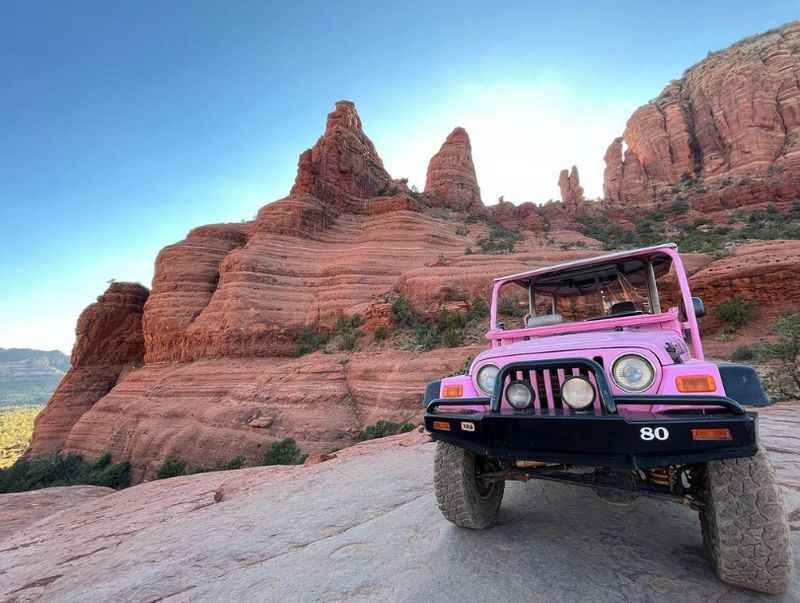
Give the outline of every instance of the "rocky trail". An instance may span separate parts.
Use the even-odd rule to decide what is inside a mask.
[[[446,522],[438,512],[432,490],[431,468],[434,446],[421,434],[413,433],[358,445],[340,452],[336,459],[308,467],[264,467],[155,481],[103,496],[95,489],[64,488],[0,497],[0,518],[18,517],[16,529],[0,535],[0,601],[465,601],[800,601],[800,579],[784,597],[769,598],[726,586],[716,580],[704,556],[698,520],[689,508],[644,498],[625,506],[610,505],[592,492],[551,483],[509,483],[497,527],[483,532],[462,531]],[[800,407],[778,406],[762,412],[761,433],[784,487],[793,531],[800,526]],[[51,494],[52,514],[47,516],[46,494]],[[32,506],[38,508],[38,521],[33,520]]]

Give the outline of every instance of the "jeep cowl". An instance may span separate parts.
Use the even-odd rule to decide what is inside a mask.
[[[448,377],[429,384],[424,395],[426,428],[436,442],[434,485],[438,505],[445,518],[462,528],[486,529],[495,523],[507,480],[548,480],[591,488],[609,501],[623,503],[640,496],[655,497],[684,504],[698,511],[705,549],[717,576],[727,583],[769,593],[781,593],[788,587],[792,564],[788,523],[773,468],[758,441],[757,414],[745,408],[771,404],[753,367],[707,360],[704,356],[698,321],[705,313],[704,303],[693,295],[676,245],[667,244],[570,262],[494,279],[491,293],[489,347],[472,360],[468,374]]]

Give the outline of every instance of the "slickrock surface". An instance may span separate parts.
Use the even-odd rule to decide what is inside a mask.
[[[791,201],[800,195],[800,23],[793,22],[775,30],[745,39],[722,51],[710,53],[708,57],[687,70],[681,78],[668,84],[657,98],[636,111],[629,120],[623,136],[614,140],[606,151],[605,196],[613,204],[636,206],[652,204],[673,185],[702,179],[703,185],[684,191],[706,209],[716,204],[726,208],[776,201]],[[623,140],[627,148],[623,155]]]
[[[85,501],[108,495],[117,492],[111,488],[96,486],[70,486],[49,488],[28,492],[5,494],[0,495],[0,541],[48,516],[64,510],[72,509]]]
[[[731,602],[762,601],[765,597],[718,583],[704,554],[698,517],[689,508],[645,498],[623,506],[609,504],[588,490],[553,483],[508,483],[498,525],[487,531],[460,530],[445,521],[438,512],[432,490],[433,444],[423,443],[422,434],[414,433],[362,444],[339,452],[337,458],[309,467],[266,467],[197,475],[147,483],[58,512],[0,541],[0,598],[4,601],[264,601],[578,601]],[[795,434],[800,427],[797,405],[761,410],[761,434],[784,489],[793,535],[800,529],[800,447]],[[796,574],[788,594],[769,601],[800,601],[800,583]],[[800,553],[798,538],[794,536],[795,557]]]
[[[470,139],[466,131],[462,128],[458,127],[451,132],[437,154],[431,159],[428,167],[425,188],[425,193],[433,197],[444,206],[450,208],[471,211],[478,211],[483,209],[478,183],[473,162]]]
[[[144,345],[141,322],[144,304],[148,296],[148,290],[139,284],[125,283],[112,283],[105,293],[83,311],[78,320],[76,331],[77,338],[72,352],[70,369],[57,388],[46,408],[37,416],[35,424],[35,436],[31,444],[30,452],[36,455],[62,449],[68,435],[77,420],[94,405],[96,401],[109,392],[131,366],[143,363]]]

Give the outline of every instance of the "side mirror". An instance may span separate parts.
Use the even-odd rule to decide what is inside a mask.
[[[701,298],[697,297],[692,297],[694,312],[697,319],[701,318],[706,315],[706,309],[704,303]]]

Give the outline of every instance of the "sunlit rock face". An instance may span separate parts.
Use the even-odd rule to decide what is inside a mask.
[[[328,114],[325,131],[314,146],[300,155],[296,179],[290,196],[310,195],[339,210],[360,210],[364,208],[367,199],[383,194],[391,185],[391,178],[384,168],[382,160],[378,155],[373,144],[363,132],[361,120],[352,102],[343,100],[336,103],[334,111]]]
[[[657,98],[636,110],[629,120],[622,137],[612,141],[605,156],[604,194],[610,204],[634,207],[652,205],[673,193],[676,185],[686,197],[705,206],[762,203],[772,200],[791,200],[800,194],[800,23],[793,22],[775,30],[745,39],[722,51],[710,53],[706,59],[688,69],[681,78],[668,84]],[[738,195],[727,191],[744,186],[746,190]]]
[[[36,417],[34,437],[29,451],[33,454],[44,454],[62,449],[75,423],[118,383],[123,376],[135,366],[142,364],[144,353],[144,341],[142,327],[143,308],[148,296],[148,290],[139,284],[131,283],[112,283],[103,295],[81,313],[76,328],[76,339],[71,358],[71,367],[57,388],[45,409]]]
[[[427,172],[425,191],[435,205],[472,212],[480,212],[483,208],[473,160],[469,136],[463,128],[457,127],[450,133],[437,154],[430,161]]]

